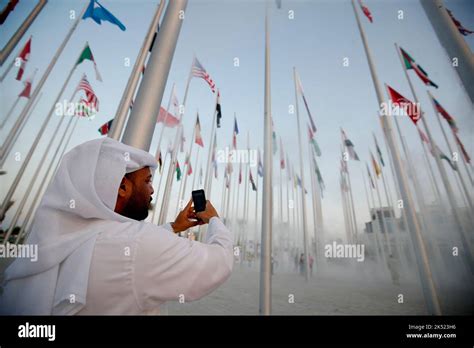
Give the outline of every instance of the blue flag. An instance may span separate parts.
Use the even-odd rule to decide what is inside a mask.
[[[90,3],[85,13],[84,14],[83,19],[92,18],[97,24],[101,25],[102,20],[110,22],[118,26],[122,31],[126,31],[126,27],[111,13],[95,0],[90,0]],[[94,7],[95,3],[100,7]]]

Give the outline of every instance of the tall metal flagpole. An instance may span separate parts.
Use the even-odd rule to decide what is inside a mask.
[[[266,3],[265,24],[265,82],[264,123],[264,169],[262,197],[262,220],[261,243],[260,289],[259,310],[260,315],[271,315],[271,264],[272,242],[272,223],[273,215],[272,206],[273,202],[272,195],[272,133],[271,106],[271,94],[270,71],[270,38],[268,12],[268,2]]]
[[[15,191],[33,154],[46,128],[54,113],[55,108],[69,81],[77,66],[74,62],[74,65],[70,71],[63,85],[50,109],[47,114],[47,116],[43,122],[39,132],[36,136],[28,152],[23,160],[22,164],[9,189],[6,195],[0,208],[0,221],[3,221],[7,206]],[[54,139],[54,137],[57,133],[57,131],[61,125],[64,118],[62,115],[57,127],[50,140],[50,145]],[[83,50],[81,50],[78,59],[74,61],[77,62]],[[38,84],[37,90],[40,86]],[[72,97],[74,97],[75,91],[74,93]]]
[[[380,212],[380,218],[382,222],[383,232],[384,239],[388,249],[389,255],[389,257],[392,257],[393,253],[390,239],[388,236],[388,230],[384,214],[383,204],[379,190],[378,179],[375,169],[373,172],[374,176],[374,180],[376,191],[379,206]]]
[[[123,135],[122,142],[129,145],[148,151],[152,140],[156,118],[159,112],[163,95],[182,23],[184,19],[184,12],[187,4],[187,0],[175,0],[169,2],[166,10],[161,28],[157,35],[154,49],[152,51],[141,83],[138,90],[132,110]]]
[[[107,135],[113,139],[119,140],[122,134],[133,97],[135,93],[148,53],[158,28],[160,18],[165,4],[165,0],[161,0],[159,5],[151,22],[146,36],[145,37],[141,48],[137,57],[123,94],[117,109],[116,114],[113,120],[111,128]],[[157,36],[154,40],[158,40]]]
[[[158,204],[159,195],[161,190],[161,185],[163,177],[163,171],[162,169],[161,173],[157,189],[156,200],[154,205],[153,210],[151,221],[153,223],[154,223],[157,210]],[[163,161],[163,168],[166,166],[169,153],[167,149],[165,157]]]
[[[310,174],[311,186],[311,193],[313,209],[313,217],[315,245],[315,255],[316,271],[319,271],[319,247],[318,228],[317,197],[318,193],[316,188],[315,173],[316,169],[314,165],[314,154],[312,151],[308,151],[309,155]]]
[[[413,199],[409,191],[408,180],[404,171],[391,126],[391,121],[389,117],[381,114],[380,119],[386,139],[390,149],[390,154],[393,159],[394,168],[397,176],[397,181],[400,186],[400,191],[407,214],[408,227],[414,246],[423,291],[428,311],[431,314],[441,315],[441,309],[438,296],[433,279],[426,249],[417,215],[414,206]],[[383,106],[385,102],[383,94],[383,90],[376,74],[372,57],[368,45],[355,4],[354,0],[351,1],[359,30],[366,54],[377,97],[379,110]]]
[[[20,99],[20,96],[18,96],[7,113],[6,117],[2,120],[0,125],[0,129],[3,129],[4,126],[10,117],[13,112],[13,111],[17,105]]]
[[[347,169],[347,176],[348,180],[349,192],[350,202],[353,220],[354,233],[355,234],[351,237],[356,239],[353,240],[356,242],[358,241],[358,230],[356,216],[355,211],[355,207],[353,197],[351,181],[350,176],[349,169]]]
[[[440,42],[444,48],[454,69],[459,76],[472,103],[474,100],[474,58],[469,46],[456,27],[445,8],[442,0],[419,0],[435,32]],[[452,64],[455,62],[459,63],[456,65]]]
[[[249,181],[248,176],[249,166],[250,160],[245,164],[245,181],[244,198],[243,219],[244,224],[245,228],[244,232],[246,235],[247,231],[247,209],[248,205],[249,189]],[[249,131],[247,131],[247,154],[249,160],[250,158],[249,139]]]
[[[296,69],[297,68],[293,67],[293,73],[295,88],[295,105],[297,118],[298,138],[299,149],[300,171],[301,180],[302,198],[301,202],[302,204],[302,216],[303,238],[304,243],[305,265],[305,278],[307,282],[309,279],[309,245],[307,227],[307,219],[306,202],[304,190],[305,189],[304,178],[303,155],[302,139],[300,126],[300,122],[298,102],[298,95]]]
[[[439,155],[437,146],[432,136],[426,120],[426,115],[423,115],[420,108],[421,118],[422,122],[435,155],[435,160],[447,193],[449,203],[456,225],[458,226],[460,239],[464,247],[465,257],[467,265],[472,273],[474,273],[474,262],[469,243],[470,238],[463,224],[458,212],[453,190],[449,182],[446,171],[442,163]],[[402,65],[402,69],[408,82],[410,88],[415,101],[419,105],[418,99],[410,78],[404,65],[400,51],[397,45],[395,43],[395,47],[399,58]],[[432,98],[430,98],[430,101],[434,110],[436,111],[436,107]]]
[[[44,73],[33,92],[24,108],[6,138],[0,149],[0,168],[3,168],[7,155],[10,151],[19,134],[19,130],[21,126],[26,119],[28,114],[28,112],[35,100],[38,94],[56,63],[63,50],[82,18],[89,4],[86,4],[69,31],[61,44],[58,48],[50,63],[46,69]]]

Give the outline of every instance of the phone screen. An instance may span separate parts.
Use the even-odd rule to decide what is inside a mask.
[[[194,206],[195,213],[196,212],[200,212],[205,210],[206,204],[206,200],[204,190],[201,189],[201,190],[192,191],[192,195]]]

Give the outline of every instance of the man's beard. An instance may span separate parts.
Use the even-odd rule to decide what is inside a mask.
[[[147,219],[150,202],[145,198],[143,198],[138,195],[132,195],[123,210],[122,215],[135,220],[140,221]]]

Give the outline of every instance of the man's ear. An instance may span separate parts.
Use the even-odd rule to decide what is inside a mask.
[[[128,197],[130,195],[131,191],[131,183],[129,179],[125,177],[123,177],[118,190],[118,196],[124,198]]]

